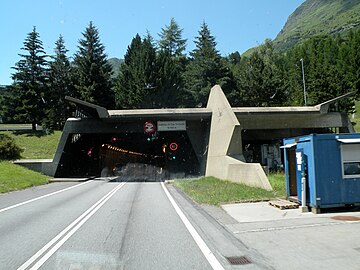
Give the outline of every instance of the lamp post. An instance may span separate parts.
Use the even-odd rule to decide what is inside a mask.
[[[302,74],[303,84],[304,100],[304,105],[307,106],[306,90],[305,80],[304,67],[303,59],[301,57],[300,61],[302,66]]]

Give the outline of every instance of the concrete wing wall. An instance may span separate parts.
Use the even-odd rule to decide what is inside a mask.
[[[220,86],[216,85],[211,90],[207,107],[212,110],[212,115],[210,133],[207,162],[206,167],[206,176],[212,176],[236,182],[240,182],[248,185],[262,188],[268,190],[273,190],[260,164],[245,163],[242,150],[241,126]]]

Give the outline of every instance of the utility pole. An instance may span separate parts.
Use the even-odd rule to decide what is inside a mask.
[[[303,84],[304,100],[304,106],[307,106],[307,102],[306,91],[305,79],[304,66],[303,60],[301,57],[300,61],[302,66],[302,74]]]

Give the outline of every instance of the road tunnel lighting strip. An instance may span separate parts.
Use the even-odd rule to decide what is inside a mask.
[[[92,182],[94,180],[88,180],[88,181],[81,183],[77,185],[73,186],[60,190],[44,195],[39,197],[22,202],[2,209],[0,209],[0,213],[18,207],[29,203],[34,202],[41,199],[54,195],[70,190],[74,188],[79,187],[88,183]]]
[[[41,249],[23,264],[16,270],[23,270],[27,269],[32,270],[37,270],[67,241],[84,223],[104,205],[114,194],[127,183],[125,182],[118,185],[93,205],[61,232],[56,236]],[[36,264],[29,268],[36,260],[38,260]],[[47,251],[47,252],[39,261],[38,259]]]
[[[169,192],[165,186],[165,185],[162,181],[161,183],[162,187],[166,195],[180,218],[191,235],[203,254],[211,266],[213,270],[224,270],[223,266],[220,263],[215,256],[201,237],[196,230],[182,211]]]

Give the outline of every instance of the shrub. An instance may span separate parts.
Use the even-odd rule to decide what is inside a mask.
[[[9,160],[16,159],[20,158],[21,154],[23,151],[24,150],[17,146],[14,140],[14,139],[7,135],[1,134],[0,135],[0,160]]]

